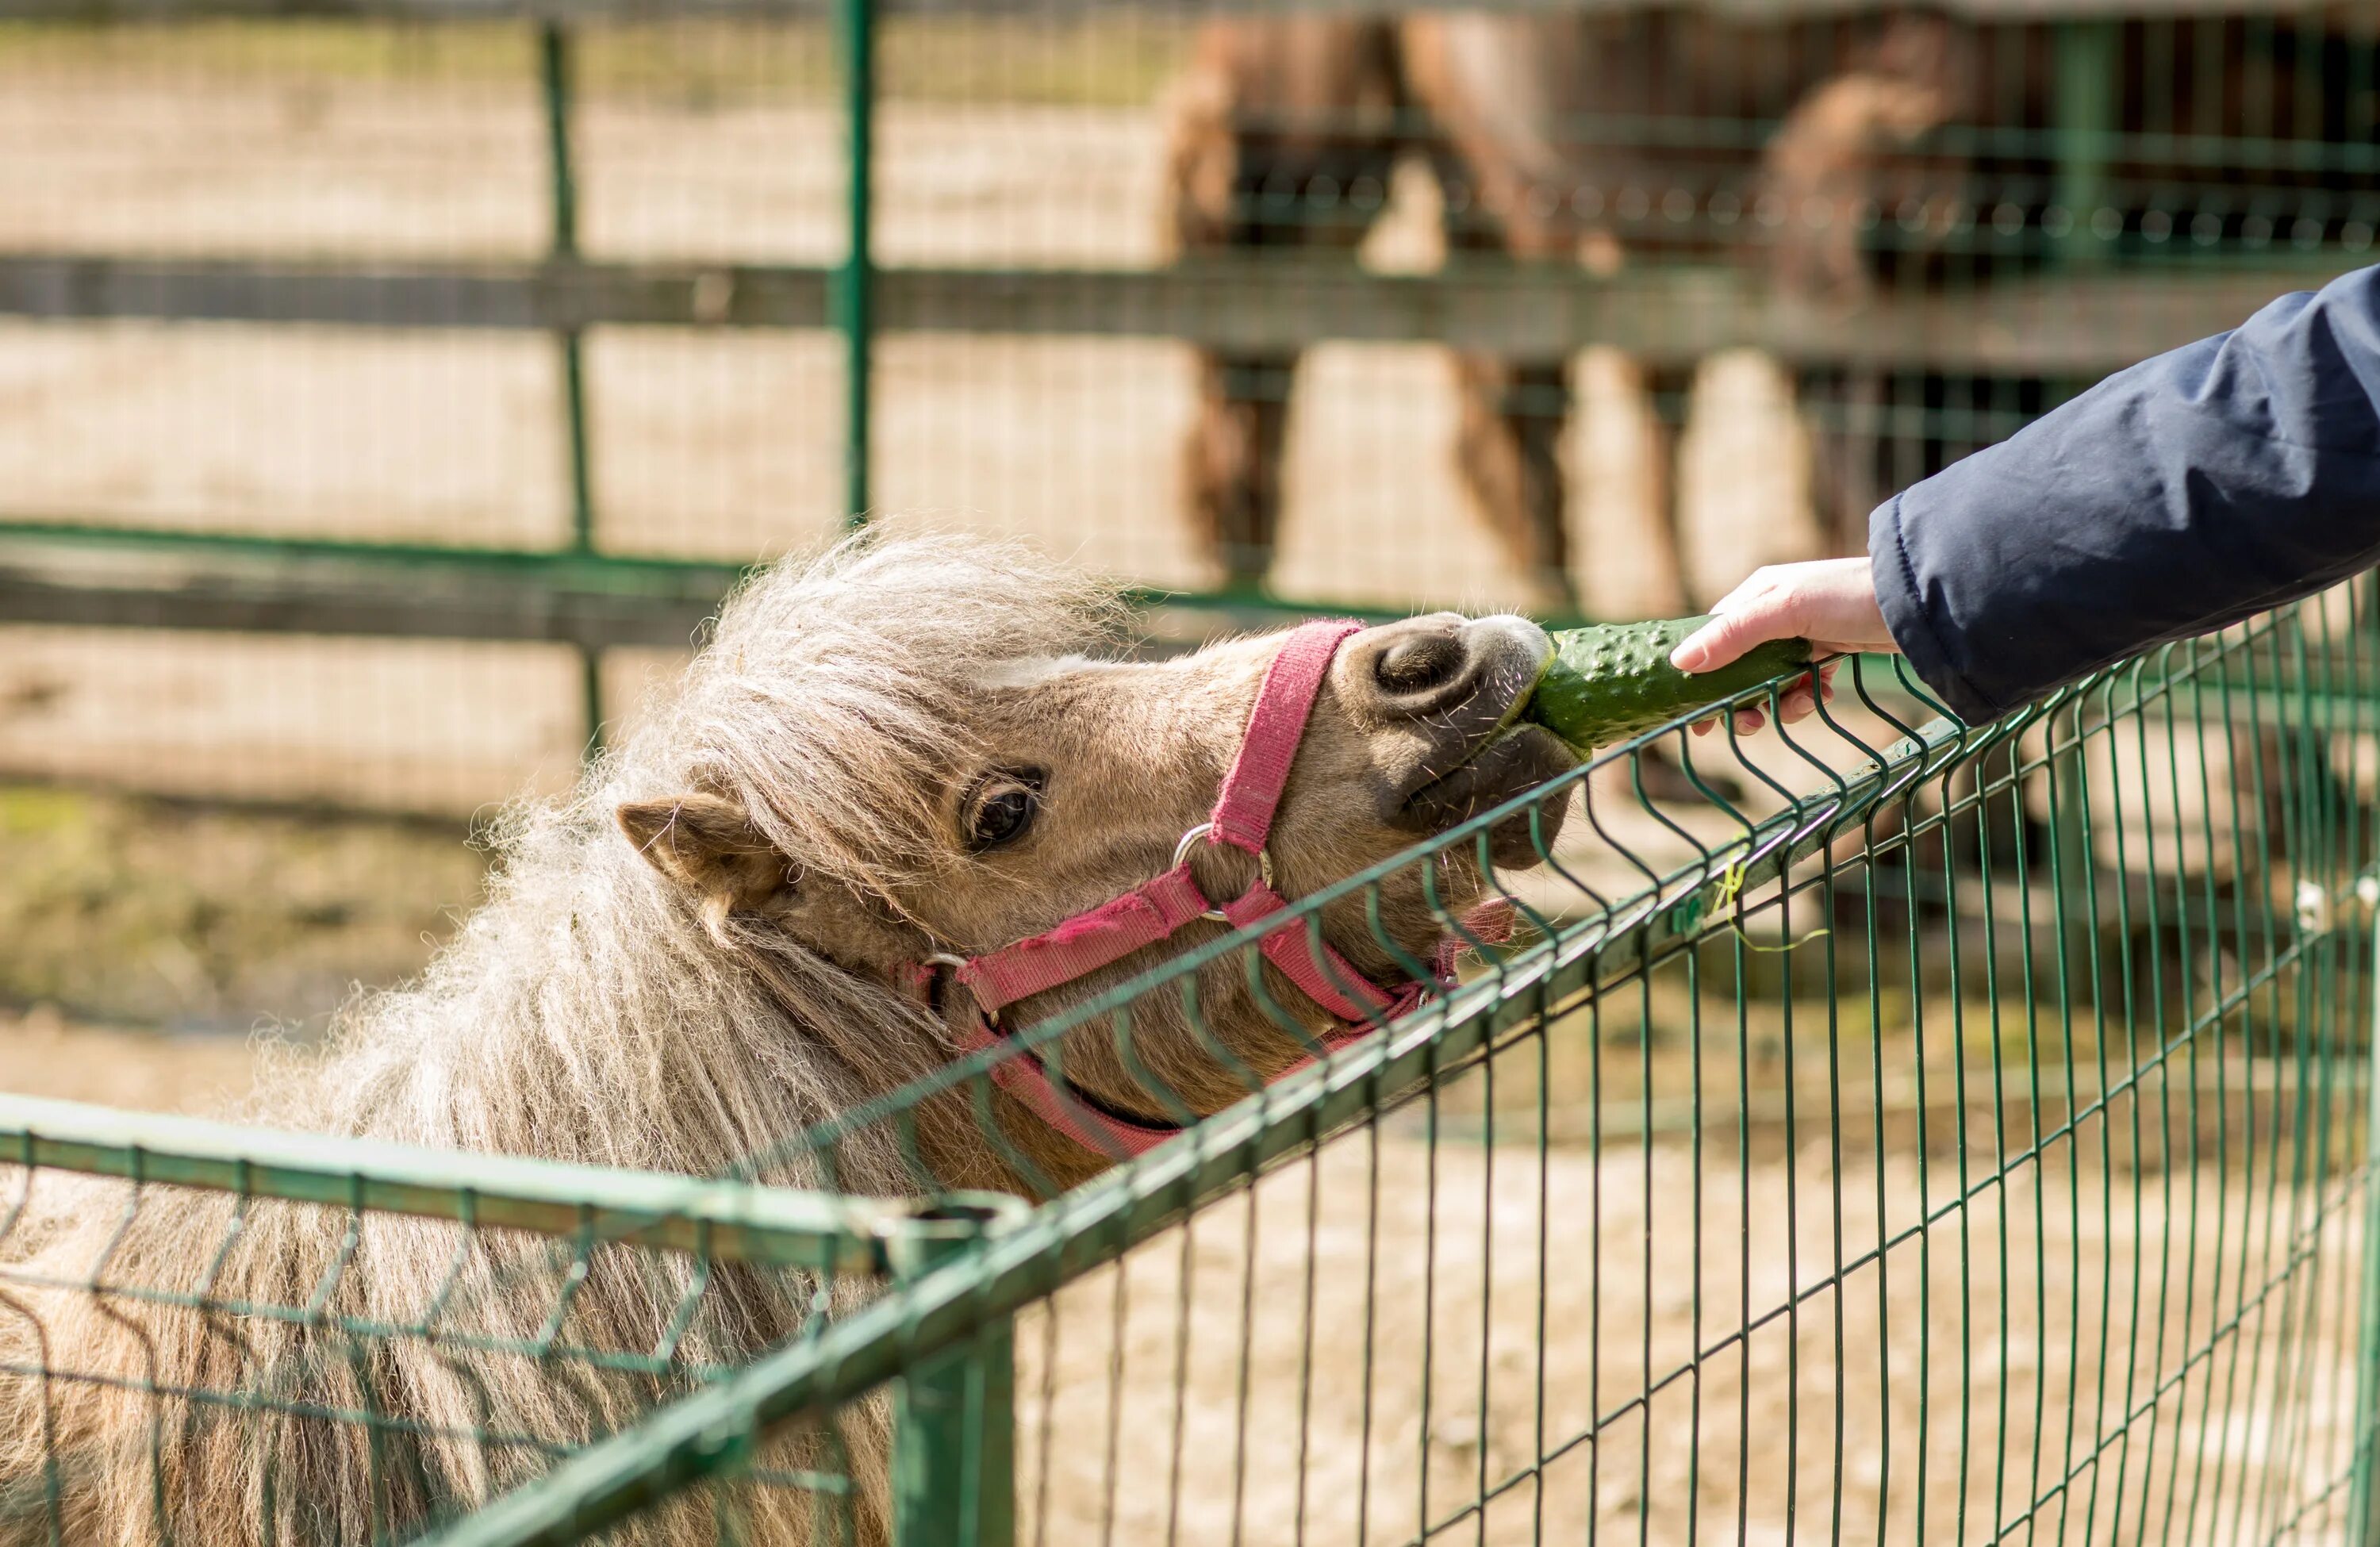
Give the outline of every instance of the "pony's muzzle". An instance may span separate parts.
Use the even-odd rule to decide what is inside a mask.
[[[1342,702],[1353,719],[1402,743],[1412,761],[1395,769],[1389,815],[1392,824],[1426,836],[1507,801],[1569,768],[1574,761],[1565,748],[1539,727],[1515,724],[1552,651],[1551,640],[1534,621],[1509,615],[1475,619],[1439,613],[1371,628],[1347,641],[1338,683]],[[1496,847],[1521,861],[1533,846],[1532,833],[1517,830]],[[1558,810],[1538,822],[1534,836],[1540,838],[1559,818]]]

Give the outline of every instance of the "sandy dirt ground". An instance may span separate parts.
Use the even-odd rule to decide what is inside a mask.
[[[2267,1539],[2344,1469],[2359,1233],[2332,1220],[2314,1254],[2283,1273],[2312,1207],[2265,1231],[2265,1204],[2234,1178],[2079,1174],[2058,1159],[1912,1236],[1924,1200],[1940,1211],[1955,1190],[1907,1154],[1830,1172],[1823,1147],[1745,1169],[1671,1145],[1642,1152],[1430,1148],[1409,1133],[1348,1141],[1074,1288],[1020,1328],[1026,1490],[1049,1541],[1342,1543],[1414,1541],[1915,1540],[1987,1540],[2032,1516],[2035,1541]],[[2218,1276],[2212,1232],[2220,1212],[2233,1234]],[[2338,1524],[2318,1509],[2300,1529],[2319,1540]],[[2246,1314],[2229,1276],[2246,1267]]]
[[[486,858],[451,826],[171,806],[70,789],[0,786],[0,1004],[51,1005],[89,1019],[237,1037],[263,1028],[302,1038],[322,1030],[332,1011],[364,987],[386,986],[411,977],[480,896]],[[6,1068],[9,1039],[0,1032],[0,1068]]]
[[[218,1035],[171,1037],[147,1029],[88,1025],[68,1020],[53,1008],[42,1006],[21,1013],[0,1010],[0,1089],[14,1093],[152,1110],[201,1114],[225,1107],[247,1093],[257,1073],[257,1049],[244,1040]]]

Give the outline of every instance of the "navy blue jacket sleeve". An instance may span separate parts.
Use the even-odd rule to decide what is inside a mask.
[[[2275,301],[2238,328],[2121,372],[2009,438],[1904,491],[1871,516],[1870,555],[1886,622],[1918,676],[1970,723],[1991,718],[2136,651],[2217,627],[2324,588],[2380,561],[2380,267]]]

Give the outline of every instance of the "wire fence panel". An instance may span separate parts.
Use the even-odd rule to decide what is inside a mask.
[[[2369,823],[2369,624],[2338,597],[2115,669],[1995,727],[1919,726],[1905,680],[1861,663],[1826,718],[1770,742],[1664,734],[1572,777],[1579,807],[1536,877],[1496,870],[1540,929],[1477,963],[1467,988],[1135,1160],[1069,1189],[938,1275],[909,1284],[812,1346],[774,1355],[459,1529],[456,1542],[565,1540],[615,1516],[589,1506],[746,1432],[826,1411],[932,1351],[1013,1360],[1014,1516],[904,1540],[1325,1542],[1873,1540],[2361,1541],[2371,1426],[2367,1288],[2370,946],[2380,895]],[[1087,1068],[1100,1041],[1146,1040],[1139,1107],[1182,1100],[1151,1075],[1168,1005],[1196,982],[1196,956],[1018,1038]],[[1521,801],[1298,909],[1316,921],[1348,896],[1379,905],[1402,872],[1451,876],[1496,823],[1529,820]],[[1727,798],[1728,818],[1688,830],[1641,796],[1645,749],[1660,742]],[[1031,1118],[995,1104],[977,1111],[1028,1148]],[[867,1120],[908,1122],[949,1074]],[[1209,1029],[1221,1046],[1247,1045],[1220,1005]]]
[[[905,1083],[836,1106],[798,1076],[784,1112],[815,1112],[712,1163],[714,1185],[374,1150],[16,1103],[6,1261],[9,1529],[24,1539],[384,1540],[440,1527],[457,1543],[578,1540],[1348,1541],[1773,1539],[2331,1540],[2363,1517],[2374,1329],[2365,1304],[2374,907],[2370,579],[2313,603],[2112,669],[1994,726],[1957,726],[1890,663],[1852,661],[1823,716],[1760,738],[1664,729],[1297,901],[1286,913],[1172,955]],[[558,1136],[504,1070],[427,1074],[508,1144],[722,1150],[686,1126],[748,1054],[680,1027],[720,1086],[660,1080],[592,1044],[564,1101],[625,1078],[648,1102],[619,1134]],[[1441,934],[1471,947],[1459,984],[1337,1051],[1264,944],[1409,962]],[[369,1081],[332,1079],[342,1132],[384,1132]],[[1186,1128],[1138,1158],[1102,1153],[1107,1119]],[[1027,1215],[953,1190],[963,1180],[1039,1200]],[[1500,893],[1521,916],[1509,940],[1472,903]],[[1649,795],[1662,776],[1704,791],[1699,810]],[[1038,1106],[1013,1082],[1025,1059],[1043,1071]]]
[[[0,1095],[0,1130],[13,1186],[0,1224],[0,1398],[11,1421],[0,1465],[0,1540],[388,1541],[455,1516],[704,1380],[769,1307],[791,1327],[820,1314],[837,1278],[864,1282],[905,1260],[905,1239],[965,1200],[874,1200],[304,1135]],[[806,1497],[820,1518],[850,1512],[852,1486],[832,1433],[773,1450],[808,1460],[761,1474]],[[1019,1212],[1013,1200],[986,1198],[965,1204],[988,1219]]]
[[[696,5],[665,14],[350,6],[300,18],[225,0],[88,21],[26,0],[0,40],[11,201],[0,219],[0,311],[27,404],[1,445],[0,615],[28,659],[0,763],[25,774],[210,795],[461,814],[533,782],[552,789],[606,719],[623,721],[746,563],[819,543],[852,517],[1032,535],[1103,571],[1196,602],[1156,621],[1193,639],[1277,597],[1393,612],[1459,601],[1612,617],[1689,613],[1754,563],[1855,547],[1879,497],[2121,367],[2371,257],[2380,112],[2371,20],[2353,6],[1518,6],[1506,10]],[[125,707],[168,663],[193,685],[188,723],[132,735]],[[267,664],[209,634],[262,628],[304,637]],[[255,539],[334,547],[311,564]],[[424,641],[473,640],[468,666]]]

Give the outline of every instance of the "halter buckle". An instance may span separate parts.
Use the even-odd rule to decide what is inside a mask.
[[[1194,826],[1183,834],[1172,856],[1172,866],[1177,869],[1184,864],[1196,841],[1210,834],[1215,825],[1211,821]],[[1268,847],[1260,847],[1256,851],[1261,883],[1269,889],[1273,888],[1274,875]],[[1202,919],[1228,924],[1232,920],[1223,909],[1210,907],[1200,915]]]

